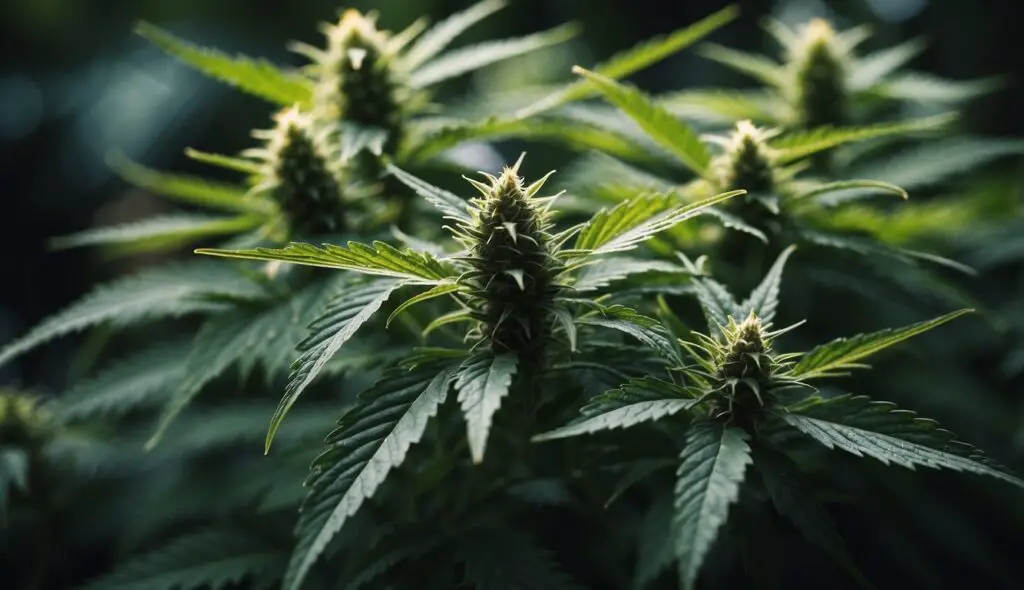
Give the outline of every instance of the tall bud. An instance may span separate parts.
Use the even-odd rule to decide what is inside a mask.
[[[402,104],[403,87],[392,67],[393,56],[388,49],[388,35],[377,29],[374,19],[350,8],[345,11],[339,22],[326,28],[327,49],[318,56],[319,75],[315,95],[315,110],[317,117],[329,122],[346,122],[383,129],[388,133],[384,148],[385,153],[394,153],[401,135],[403,119]]]
[[[326,132],[318,129],[312,116],[294,107],[279,112],[275,117],[276,126],[272,129],[255,131],[253,136],[266,140],[266,148],[246,151],[248,155],[262,160],[263,180],[254,190],[268,192],[288,219],[290,233],[313,235],[339,231],[345,227],[346,211],[341,184],[343,172],[338,163],[339,159],[332,156]]]
[[[468,259],[473,269],[466,278],[475,289],[474,314],[480,323],[476,336],[498,353],[510,352],[516,354],[522,363],[543,363],[544,352],[551,335],[551,311],[554,299],[561,290],[556,278],[562,263],[553,255],[546,200],[535,196],[543,185],[545,178],[525,188],[517,173],[521,160],[515,166],[505,168],[499,177],[485,174],[488,184],[470,180],[483,196],[474,200],[473,224],[461,224],[456,233],[469,249]]]
[[[793,81],[791,103],[796,126],[807,129],[828,125],[838,126],[847,123],[847,95],[846,82],[848,70],[848,55],[838,42],[835,30],[827,20],[813,19],[804,28],[801,40],[789,57],[789,66],[792,71]]]

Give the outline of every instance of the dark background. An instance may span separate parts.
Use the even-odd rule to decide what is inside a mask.
[[[94,225],[146,215],[160,205],[114,179],[104,163],[104,155],[115,148],[154,168],[189,172],[192,166],[181,154],[185,145],[228,154],[246,146],[249,128],[264,126],[271,109],[264,102],[235,92],[174,62],[131,32],[134,20],[146,19],[196,42],[298,66],[300,59],[283,47],[292,38],[319,45],[322,38],[312,23],[336,19],[338,0],[267,1],[239,0],[6,0],[0,4],[0,39],[4,56],[0,66],[0,189],[5,199],[0,221],[0,343],[10,340],[103,280],[150,261],[141,259],[113,259],[91,249],[51,252],[46,239]],[[862,0],[830,2],[740,1],[742,18],[717,32],[711,40],[737,48],[775,50],[757,24],[765,14],[798,21],[814,15],[830,16],[842,28],[857,23],[872,23],[876,34],[864,47],[878,49],[922,34],[931,44],[912,66],[955,79],[1003,74],[1008,82],[1004,89],[971,103],[965,115],[966,130],[991,135],[1022,135],[1024,92],[1019,83],[1024,62],[1018,56],[1020,3],[1010,0]],[[641,40],[686,25],[722,7],[727,2],[651,0],[512,0],[511,6],[475,27],[458,42],[529,33],[573,19],[585,30],[573,48],[573,60],[587,66]],[[0,382],[49,391],[59,390],[73,375],[74,339],[61,339],[0,370]],[[713,85],[741,85],[749,82],[709,61],[684,51],[632,79],[651,91]],[[381,10],[383,28],[400,29],[424,13],[436,20],[470,4],[453,0],[381,0],[350,2],[346,7]]]

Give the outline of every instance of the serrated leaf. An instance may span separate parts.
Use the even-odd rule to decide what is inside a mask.
[[[749,297],[736,308],[737,313],[734,317],[738,319],[745,318],[752,312],[756,314],[764,324],[771,323],[774,319],[778,304],[783,270],[789,257],[796,248],[795,244],[791,245],[780,254],[759,285],[754,289]]]
[[[115,152],[108,156],[107,163],[124,180],[136,186],[173,199],[180,202],[223,210],[246,213],[266,213],[271,210],[266,201],[248,196],[245,188],[236,185],[220,183],[202,178],[193,176],[160,172],[135,163],[122,154]]]
[[[375,156],[381,156],[388,138],[388,130],[381,128],[361,125],[348,121],[344,121],[338,124],[338,131],[339,156],[342,161],[348,162],[365,150]]]
[[[675,506],[674,525],[676,540],[675,547],[683,588],[689,590],[695,587],[700,569],[721,528],[727,520],[729,508],[738,498],[746,467],[752,462],[747,434],[742,430],[706,420],[693,425],[688,433],[686,446],[682,452],[675,490]]]
[[[136,25],[135,32],[149,40],[166,52],[206,75],[213,77],[244,92],[283,106],[291,106],[297,104],[308,105],[312,97],[312,83],[298,76],[286,73],[266,60],[249,58],[241,55],[231,56],[217,50],[202,48],[194,45],[146,22],[140,22]]]
[[[675,545],[673,534],[674,498],[666,493],[658,496],[649,507],[640,525],[637,554],[637,563],[633,579],[633,589],[640,590],[652,584],[674,561]]]
[[[616,257],[606,259],[597,264],[586,266],[579,273],[572,284],[572,289],[576,292],[584,292],[596,290],[607,286],[616,281],[628,278],[633,275],[656,272],[677,274],[688,273],[687,269],[679,265],[664,261],[625,257]]]
[[[727,66],[773,87],[782,88],[787,85],[785,68],[777,62],[756,54],[736,50],[715,44],[707,44],[698,49],[698,53],[707,58]]]
[[[850,91],[857,92],[870,88],[906,64],[924,50],[926,44],[920,39],[912,39],[903,43],[868,54],[856,60],[847,80],[847,85]]]
[[[801,473],[797,465],[784,454],[761,447],[753,449],[754,464],[776,509],[792,523],[808,541],[825,552],[865,589],[874,588],[858,568],[849,554],[842,536],[836,530],[832,518],[822,505],[816,500],[814,490]]]
[[[922,72],[906,72],[895,76],[870,89],[873,94],[886,98],[926,104],[931,103],[942,103],[954,105],[991,92],[1005,84],[1001,77],[992,77],[961,81],[948,80]]]
[[[952,434],[938,426],[934,421],[917,417],[913,412],[898,409],[893,403],[872,401],[868,396],[844,395],[826,400],[813,400],[795,408],[781,416],[786,423],[830,449],[839,449],[860,457],[867,455],[887,465],[891,463],[911,469],[920,466],[936,469],[942,468],[994,477],[1024,488],[1024,481],[1009,473],[992,465],[979,450],[955,439]]]
[[[491,64],[567,41],[578,33],[578,26],[567,24],[545,31],[522,37],[485,42],[455,50],[430,61],[414,71],[410,79],[410,85],[415,88],[423,88],[483,67]]]
[[[710,216],[715,218],[721,223],[723,227],[751,235],[755,237],[767,245],[768,237],[759,229],[749,224],[737,215],[719,208],[711,207],[704,212]]]
[[[677,30],[665,36],[649,39],[627,50],[618,53],[593,68],[593,72],[611,79],[620,79],[642,70],[691,45],[737,17],[739,12],[736,6],[731,5],[689,26]],[[560,91],[545,97],[516,112],[516,118],[527,118],[572,102],[584,99],[596,94],[596,89],[586,82],[580,81],[568,85]]]
[[[411,71],[417,69],[445,49],[455,38],[478,22],[508,5],[505,0],[484,0],[464,10],[453,14],[429,29],[419,37],[409,49],[403,58],[403,65]]]
[[[397,307],[389,316],[386,323],[386,328],[401,313],[414,305],[424,301],[462,290],[464,287],[455,283],[442,283],[405,301]]]
[[[517,367],[517,358],[510,354],[495,355],[487,352],[483,352],[466,359],[460,367],[455,384],[458,397],[467,425],[467,434],[472,458],[475,464],[482,462],[493,417],[499,408],[502,400],[509,392]]]
[[[199,214],[180,213],[160,216],[118,225],[91,229],[64,236],[55,237],[50,240],[51,246],[56,249],[64,249],[87,246],[105,245],[126,246],[134,253],[138,253],[178,247],[194,242],[200,238],[236,234],[256,228],[262,223],[263,219],[255,216],[221,217]]]
[[[574,73],[580,74],[595,85],[607,100],[619,108],[631,118],[653,139],[675,156],[681,163],[698,176],[704,176],[713,157],[694,129],[632,85],[618,83],[614,80],[578,67],[573,68]]]
[[[706,212],[709,207],[745,192],[741,191],[732,191],[693,203],[685,203],[675,193],[642,195],[611,208],[601,210],[588,221],[577,237],[574,249],[590,251],[590,255],[596,255],[628,251],[654,236],[688,219]]]
[[[519,530],[506,527],[490,527],[471,531],[459,538],[456,555],[465,566],[465,580],[474,588],[482,590],[515,590],[526,588],[533,590],[572,590],[580,588],[557,564],[550,552],[540,547],[533,537]]]
[[[577,322],[581,325],[597,326],[615,330],[635,338],[645,345],[653,349],[666,359],[679,360],[676,348],[673,344],[672,339],[658,320],[645,316],[630,308],[619,305],[600,308],[600,315],[588,315],[580,318]]]
[[[692,89],[660,95],[656,100],[676,116],[722,124],[730,124],[740,120],[750,120],[757,123],[774,123],[777,119],[777,113],[784,107],[776,93],[762,90],[709,89]]]
[[[726,287],[712,279],[704,278],[692,280],[692,284],[696,293],[709,328],[713,331],[727,325],[730,316],[736,318],[745,317],[738,313],[739,305]]]
[[[430,254],[408,250],[400,250],[384,242],[376,241],[371,245],[350,241],[344,246],[325,244],[319,247],[310,244],[294,242],[283,248],[258,248],[245,250],[197,249],[195,253],[222,257],[257,260],[280,261],[318,267],[350,270],[372,275],[406,279],[412,284],[434,284],[447,278],[453,278],[454,271],[447,265]]]
[[[268,585],[279,577],[287,556],[278,545],[247,530],[226,527],[208,529],[175,538],[163,546],[129,560],[109,574],[84,586],[82,590],[173,590],[203,587],[213,590],[237,584],[247,579],[257,581],[258,586]]]
[[[538,442],[589,434],[602,431],[628,428],[640,423],[651,422],[686,411],[693,407],[697,402],[686,390],[672,383],[649,377],[644,377],[631,380],[619,388],[608,391],[594,398],[581,409],[582,417],[561,428],[534,436],[531,440]]]
[[[876,158],[863,165],[857,165],[850,174],[887,182],[909,189],[936,185],[998,158],[1024,155],[1024,141],[1014,139],[961,136],[934,140],[881,158]]]
[[[303,506],[298,527],[298,544],[290,561],[283,585],[284,590],[300,590],[309,570],[352,515],[373,495],[392,470],[403,464],[410,447],[422,438],[429,420],[434,416],[446,398],[455,370],[453,366],[443,367],[432,363],[412,371],[402,368],[391,368],[368,390],[361,395],[356,406],[342,417],[337,428],[328,438],[329,448],[315,461],[308,484],[310,492]]]
[[[450,192],[432,185],[390,163],[385,166],[391,174],[425,200],[447,216],[464,223],[471,223],[468,201]]]
[[[907,135],[940,129],[956,118],[954,112],[940,115],[891,123],[885,123],[856,127],[825,127],[804,131],[791,132],[771,142],[773,148],[777,150],[776,163],[781,164],[790,163],[831,148],[849,143]]]
[[[297,346],[303,352],[293,365],[285,393],[270,421],[265,443],[265,452],[269,452],[272,441],[285,416],[303,392],[316,378],[343,345],[351,339],[358,329],[372,317],[395,290],[404,285],[397,281],[375,281],[368,284],[344,290],[337,294],[332,302],[310,326],[311,334]]]
[[[112,363],[95,377],[77,384],[62,394],[55,413],[61,421],[73,421],[90,419],[98,417],[115,417],[140,407],[147,407],[158,404],[168,397],[184,376],[184,363],[188,350],[188,343],[177,342],[173,343],[160,343]]]
[[[886,182],[875,180],[854,179],[840,181],[828,182],[812,186],[793,195],[792,199],[803,199],[815,197],[820,204],[831,207],[878,192],[885,192],[897,195],[905,201],[909,196],[903,188]]]
[[[225,304],[213,298],[259,299],[267,295],[261,286],[239,274],[205,263],[190,262],[157,268],[137,273],[97,287],[87,295],[39,324],[24,336],[8,344],[0,353],[0,365],[52,339],[103,323],[119,328],[149,320],[222,310]]]
[[[974,310],[970,309],[962,309],[931,320],[919,322],[899,328],[891,328],[871,333],[857,335],[852,337],[842,337],[817,347],[804,354],[792,369],[792,376],[797,379],[810,379],[841,375],[838,371],[862,366],[856,362],[898,343],[928,331]]]

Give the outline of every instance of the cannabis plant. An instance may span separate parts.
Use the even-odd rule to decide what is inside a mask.
[[[608,328],[651,343],[665,340],[652,321],[628,308],[573,295],[650,268],[640,264],[617,266],[611,273],[587,274],[583,270],[609,255],[628,251],[657,234],[741,192],[727,192],[690,205],[659,195],[643,195],[610,210],[600,211],[589,222],[551,234],[550,209],[555,197],[538,197],[548,175],[525,187],[518,174],[522,159],[499,176],[485,175],[487,182],[469,181],[482,195],[469,201],[426,183],[393,165],[389,170],[453,221],[456,252],[400,250],[381,242],[370,245],[350,241],[346,246],[294,244],[282,249],[222,250],[202,249],[200,253],[246,259],[278,261],[356,271],[378,278],[353,286],[317,321],[292,374],[288,390],[272,420],[267,439],[268,448],[285,414],[325,364],[397,290],[412,288],[422,291],[394,308],[392,318],[429,299],[446,296],[457,302],[457,309],[439,316],[427,325],[424,332],[466,321],[465,348],[428,348],[415,353],[365,393],[328,438],[331,447],[314,463],[296,551],[285,586],[296,589],[332,539],[393,471],[401,466],[410,446],[423,438],[428,419],[437,413],[453,386],[466,423],[469,453],[474,463],[483,462],[494,419],[506,395],[524,414],[503,445],[521,446],[544,405],[559,404],[545,375],[557,362],[595,354],[577,336],[579,329]],[[573,247],[563,247],[575,235]],[[354,444],[365,451],[351,453]]]
[[[807,460],[803,443],[810,439],[825,447],[905,467],[943,468],[989,475],[1023,487],[1023,481],[985,459],[978,450],[959,441],[935,423],[863,395],[821,393],[811,383],[864,367],[863,359],[971,311],[963,310],[900,328],[837,339],[802,353],[777,352],[774,340],[804,322],[773,331],[783,266],[792,250],[786,250],[748,299],[738,303],[724,286],[708,278],[693,281],[709,327],[706,333],[694,332],[693,339],[677,341],[682,350],[666,376],[644,376],[594,398],[581,409],[581,416],[567,425],[535,437],[539,442],[653,423],[673,439],[686,438],[678,459],[670,533],[662,540],[671,546],[683,588],[695,587],[704,562],[743,487],[754,487],[761,502],[770,502],[804,534],[855,574],[860,576],[810,489],[800,482],[800,464]],[[748,465],[752,465],[761,477],[745,482]],[[645,546],[644,550],[658,552],[662,548]]]

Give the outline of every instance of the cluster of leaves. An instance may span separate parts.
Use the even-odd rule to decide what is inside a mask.
[[[865,203],[865,196],[943,186],[956,173],[1021,150],[1017,141],[961,137],[950,130],[955,112],[907,117],[908,100],[950,107],[993,86],[988,82],[954,83],[901,69],[921,49],[917,41],[857,58],[867,28],[838,32],[819,19],[798,30],[770,20],[765,27],[787,50],[783,63],[709,44],[700,53],[766,83],[755,93],[697,90],[655,97],[621,80],[697,42],[737,16],[733,7],[575,73],[580,78],[478,111],[493,98],[433,104],[437,84],[495,63],[549,48],[576,34],[573,26],[445,51],[463,31],[505,6],[502,0],[485,0],[430,27],[423,18],[395,35],[377,27],[377,15],[348,10],[324,28],[326,47],[291,44],[310,64],[295,70],[195,46],[149,24],[137,31],[185,63],[275,106],[274,128],[251,133],[260,144],[235,156],[188,150],[190,158],[245,175],[237,185],[151,170],[117,155],[110,162],[132,184],[217,214],[186,212],[57,238],[57,246],[105,245],[129,253],[203,245],[188,261],[152,268],[102,286],[0,350],[0,365],[62,336],[89,329],[132,350],[45,404],[22,393],[0,393],[0,515],[38,542],[0,549],[33,565],[16,579],[33,588],[77,584],[51,574],[75,526],[87,530],[115,564],[84,586],[96,590],[250,587],[600,588],[728,585],[739,570],[766,587],[827,581],[795,574],[801,559],[769,551],[798,532],[863,588],[879,583],[834,517],[836,500],[875,516],[862,530],[888,536],[902,499],[945,501],[920,476],[895,484],[868,462],[843,463],[830,449],[892,465],[970,472],[1024,487],[1012,472],[934,422],[882,400],[816,384],[849,375],[857,387],[890,385],[851,374],[867,357],[974,311],[963,283],[975,270],[944,256],[950,214],[980,221],[980,205],[931,199],[909,214]],[[468,141],[547,140],[584,152],[561,178],[568,190],[541,197],[552,173],[526,183],[523,160],[469,181],[474,197],[423,179],[427,173],[448,180],[468,165],[454,148]],[[964,308],[929,320],[837,339],[832,334],[865,328],[836,310],[864,304],[871,296],[874,322],[921,315],[915,304]],[[975,521],[949,512],[953,521],[983,557],[989,544]],[[1001,487],[986,492],[996,512],[1017,499]],[[791,297],[781,297],[783,269],[799,245],[799,266],[786,277]],[[776,316],[810,319],[773,331]],[[738,302],[726,284],[752,289]],[[690,330],[699,308],[708,329]],[[917,362],[914,374],[940,370]]]

